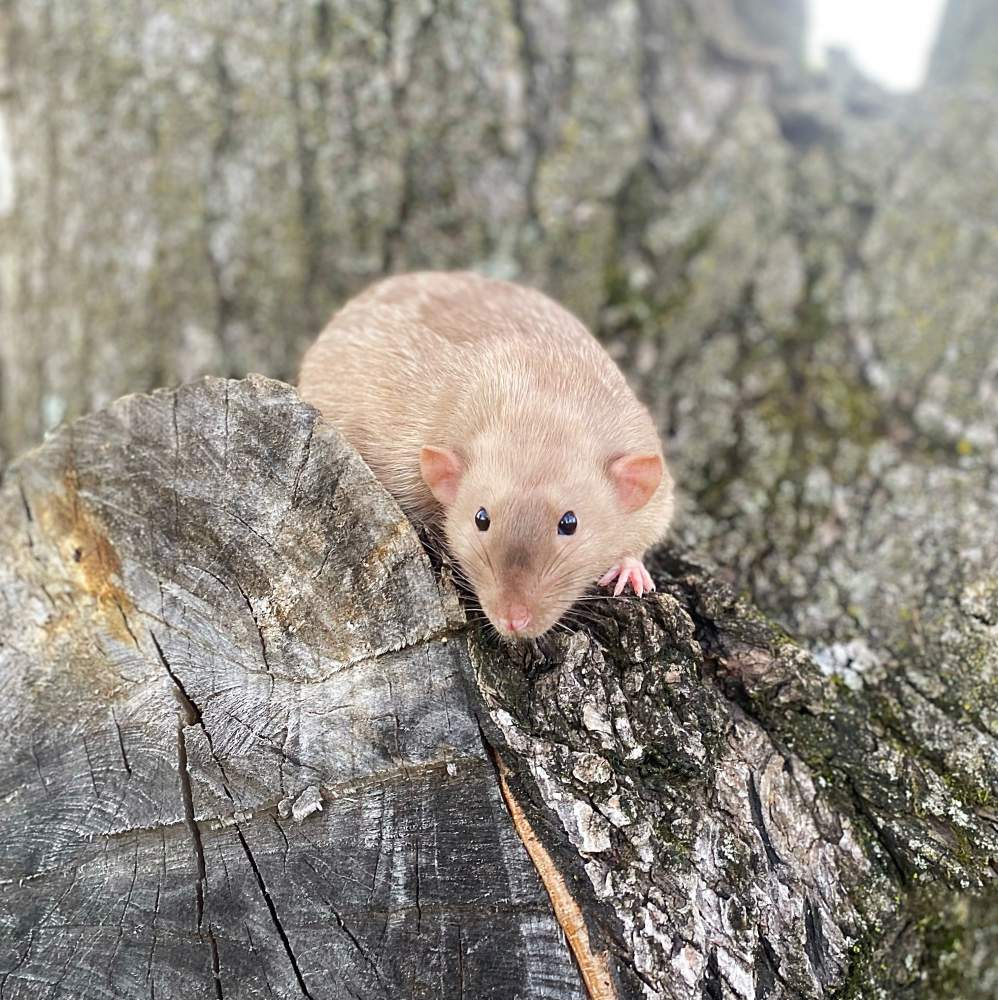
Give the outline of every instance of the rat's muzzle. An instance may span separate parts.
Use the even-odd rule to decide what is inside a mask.
[[[527,607],[519,603],[511,603],[502,606],[495,616],[495,622],[500,631],[508,636],[522,637],[529,628],[532,621],[532,617]]]

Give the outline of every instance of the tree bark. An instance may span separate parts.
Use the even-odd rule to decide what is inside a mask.
[[[940,698],[917,666],[862,691],[829,679],[807,653],[692,559],[664,549],[653,560],[659,595],[587,606],[586,623],[532,646],[505,646],[467,622],[446,574],[438,579],[410,526],[353,451],[285,386],[257,377],[129,397],[70,425],[9,469],[0,492],[0,677],[3,683],[0,771],[0,987],[3,997],[586,997],[752,998],[923,997],[946,982],[952,892],[981,888],[995,873],[996,741]],[[987,629],[998,620],[998,592],[965,609]]]
[[[212,374],[264,373],[290,378],[306,344],[347,295],[386,272],[430,266],[473,266],[542,283],[591,321],[616,284],[616,248],[632,231],[616,207],[648,156],[696,160],[738,88],[763,86],[784,53],[799,47],[803,18],[801,0],[600,3],[337,0],[288,4],[279,0],[150,6],[140,0],[70,4],[49,0],[5,0],[0,11],[0,192],[0,314],[0,446],[15,454],[56,424],[127,393]]]
[[[932,84],[946,86],[974,84],[984,93],[990,88],[992,95],[998,82],[998,61],[995,54],[998,49],[998,10],[987,0],[950,0],[946,7],[932,56],[929,77]]]
[[[737,582],[828,661],[888,660],[910,643],[913,610],[926,608],[945,633],[948,604],[969,580],[989,581],[998,556],[998,434],[995,430],[998,112],[979,74],[931,84],[915,99],[886,96],[839,59],[823,77],[802,71],[803,4],[794,0],[617,0],[613,4],[415,2],[282,4],[272,0],[227,5],[68,4],[6,0],[0,13],[0,447],[14,455],[60,421],[129,392],[213,374],[292,376],[306,343],[346,295],[389,269],[474,266],[542,286],[593,324],[651,404],[691,510],[682,530]],[[989,4],[954,0],[945,19],[935,62],[968,52],[963,24],[975,24],[974,67],[991,59]]]

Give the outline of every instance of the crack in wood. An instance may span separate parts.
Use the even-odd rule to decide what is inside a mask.
[[[201,721],[201,711],[191,698],[179,677],[173,670],[164,653],[162,647],[155,634],[150,629],[149,634],[160,661],[174,685],[174,692],[183,711],[183,720],[185,725],[198,725]]]
[[[297,507],[299,490],[301,477],[308,462],[310,455],[311,445],[315,429],[314,421],[309,428],[308,433],[302,447],[302,456],[295,473],[290,503],[291,510]]]
[[[804,949],[815,976],[823,986],[828,985],[830,979],[825,957],[827,947],[822,926],[821,911],[814,906],[809,895],[805,900],[804,911],[805,933]]]
[[[285,951],[299,986],[302,995],[308,1000],[312,999],[289,939],[281,921],[273,900],[240,826],[237,823],[235,827],[238,838],[256,879],[259,888],[269,911],[271,918]]]
[[[128,775],[131,776],[132,771],[125,748],[122,731],[115,714],[113,706],[111,706],[110,712],[116,730],[120,753],[124,767]]]
[[[758,830],[770,868],[774,870],[784,863],[774,848],[767,828],[764,819],[761,800],[756,783],[754,774],[750,772],[747,784],[748,796],[753,823]]]
[[[21,480],[18,478],[17,483],[17,487],[24,511],[28,522],[33,524],[34,520],[33,513]],[[29,545],[31,541],[29,532]]]
[[[377,964],[370,956],[367,951],[360,943],[358,939],[346,924],[340,912],[330,907],[339,928],[352,944],[370,968],[381,986],[390,993],[390,986],[385,980]]]
[[[24,950],[17,962],[11,969],[3,974],[3,978],[0,981],[0,1000],[3,1000],[6,985],[10,977],[14,975],[26,962],[30,953],[34,941],[35,929],[33,926],[28,933],[28,940]]]
[[[184,733],[186,726],[201,724],[201,712],[189,695],[180,679],[171,667],[155,634],[150,630],[149,634],[161,662],[174,685],[174,693],[178,703],[177,747],[178,769],[185,823],[189,832],[194,852],[197,874],[195,889],[196,913],[198,932],[208,943],[211,955],[213,980],[216,1000],[223,1000],[220,969],[220,958],[216,939],[209,923],[206,928],[204,923],[205,891],[207,884],[206,866],[202,836],[195,815],[189,765]]]
[[[785,986],[786,982],[780,971],[780,961],[772,945],[760,928],[758,935],[758,942],[759,946],[756,952],[754,966],[757,996],[761,998],[767,997],[777,984]]]
[[[899,884],[904,888],[910,884],[909,869],[892,842],[886,829],[877,819],[867,798],[861,793],[851,775],[847,774],[847,784],[853,805],[858,815],[863,819],[886,854],[889,863],[888,868],[893,871]]]
[[[701,986],[703,1000],[724,1000],[723,990],[716,947],[712,947],[708,956],[706,969]]]
[[[271,665],[268,658],[267,645],[263,629],[249,596],[237,579],[233,576],[233,581],[248,610],[256,630],[258,634],[262,660],[267,674],[269,674],[272,694],[275,681]]]
[[[121,601],[117,596],[112,596],[112,600],[118,611],[122,620],[123,625],[126,631],[136,648],[140,648],[138,640],[130,625],[129,621]]]

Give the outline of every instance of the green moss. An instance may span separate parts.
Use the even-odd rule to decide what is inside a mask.
[[[845,373],[818,354],[816,348],[836,335],[824,307],[810,298],[800,307],[797,324],[780,339],[779,349],[790,370],[790,379],[767,396],[759,406],[758,413],[774,433],[790,435],[795,443],[792,452],[788,457],[790,466],[802,475],[816,465],[830,465],[843,437],[856,444],[867,448],[884,436],[883,406],[872,388],[855,374]],[[748,368],[754,368],[758,360],[750,357],[745,363]]]
[[[966,928],[954,926],[937,916],[925,917],[925,928],[921,927],[926,949],[924,962],[929,991],[937,997],[953,997],[962,996],[962,987],[964,980],[960,967],[960,957],[964,949]]]
[[[875,923],[851,946],[848,972],[844,981],[831,995],[833,1000],[959,1000],[976,995],[971,972],[965,962],[969,934],[973,931],[975,918],[965,899],[954,898],[941,906],[937,897],[928,895],[919,900],[897,898],[895,909],[910,909],[917,915],[897,935]],[[879,902],[871,899],[866,906]]]
[[[871,1000],[871,984],[875,981],[874,964],[874,949],[871,939],[867,937],[851,946],[849,950],[850,957],[848,974],[842,985],[831,994],[831,1000]]]

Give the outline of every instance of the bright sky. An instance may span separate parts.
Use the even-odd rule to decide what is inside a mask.
[[[825,48],[832,46],[849,49],[855,63],[870,77],[892,90],[913,90],[922,82],[945,0],[810,0],[809,60],[815,65],[822,66]]]

